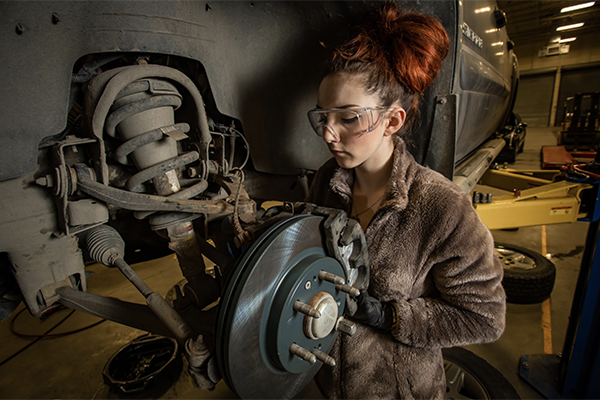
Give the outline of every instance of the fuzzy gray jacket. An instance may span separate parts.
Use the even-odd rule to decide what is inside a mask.
[[[358,323],[354,336],[339,335],[329,354],[338,362],[335,368],[323,366],[316,377],[319,388],[328,398],[349,399],[398,398],[403,399],[445,399],[446,387],[441,348],[494,341],[502,334],[505,324],[505,294],[501,284],[503,269],[493,253],[493,238],[474,210],[469,196],[440,174],[417,164],[402,140],[396,138],[393,171],[381,205],[365,231],[370,260],[370,278],[369,293],[384,302],[392,302],[397,314],[397,321],[391,332],[383,332]],[[342,209],[351,214],[354,170],[341,169],[332,158],[317,172],[307,201],[318,205]]]

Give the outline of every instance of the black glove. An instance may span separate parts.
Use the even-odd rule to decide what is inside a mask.
[[[366,290],[363,290],[357,298],[357,311],[352,317],[354,319],[376,328],[386,331],[391,330],[394,322],[394,307],[390,304],[380,302],[377,298],[370,296]]]

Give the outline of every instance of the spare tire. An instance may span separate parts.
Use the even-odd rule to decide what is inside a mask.
[[[463,348],[456,347],[443,349],[444,367],[446,376],[447,392],[446,397],[449,399],[520,399],[520,397],[515,389],[501,373],[483,359],[471,352]]]
[[[549,298],[554,286],[555,281],[556,271],[554,264],[540,254],[531,250],[518,246],[496,242],[494,252],[498,257],[504,269],[504,277],[502,283],[506,293],[507,298],[507,302],[519,304],[531,304],[540,303]]]

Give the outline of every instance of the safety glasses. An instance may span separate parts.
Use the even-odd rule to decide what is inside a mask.
[[[342,137],[346,138],[357,136],[361,136],[374,130],[383,118],[388,108],[380,106],[373,107],[351,108],[316,109],[310,110],[307,115],[313,129],[322,138],[327,130],[334,136],[336,140],[341,140]]]

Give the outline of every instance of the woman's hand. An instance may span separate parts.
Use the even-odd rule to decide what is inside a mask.
[[[382,303],[376,298],[372,296],[364,289],[357,298],[357,310],[353,317],[356,320],[384,331],[388,331],[392,328],[394,321],[394,307],[387,303]]]

